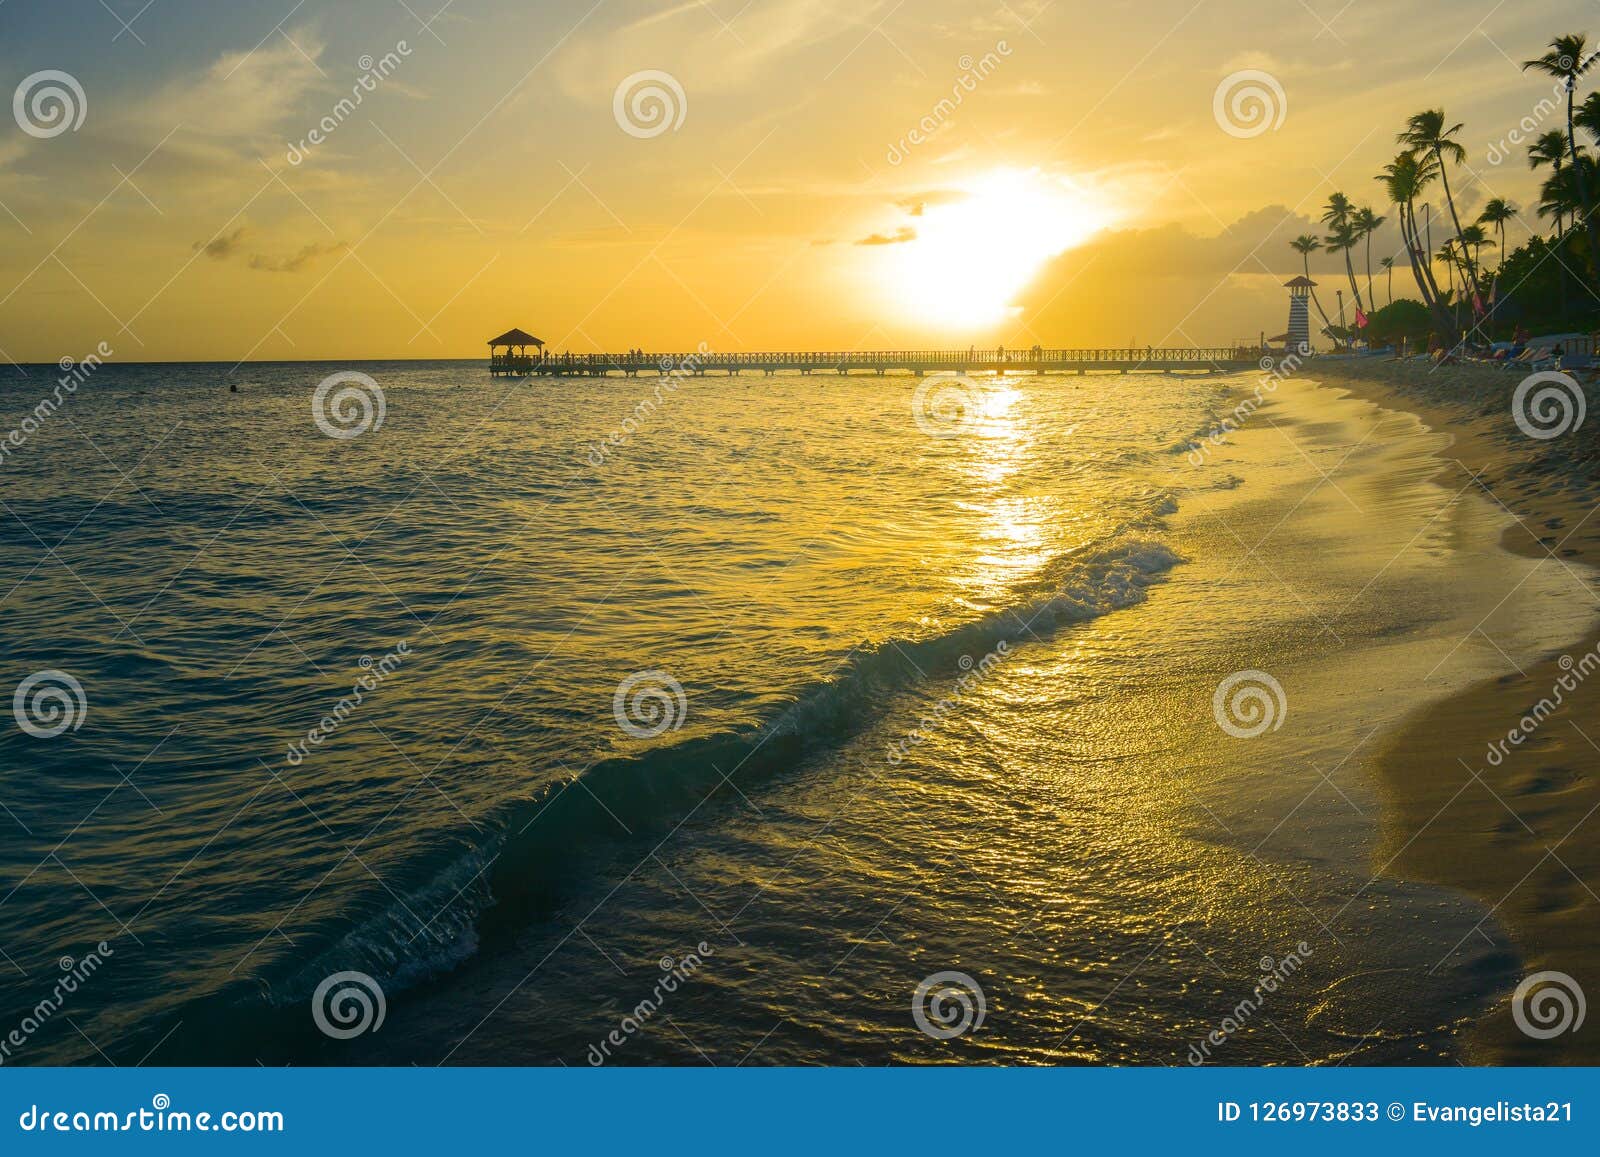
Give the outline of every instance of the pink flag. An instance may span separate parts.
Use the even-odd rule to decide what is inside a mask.
[[[1355,316],[1355,323],[1357,328],[1365,328],[1368,324],[1368,317],[1358,306]]]

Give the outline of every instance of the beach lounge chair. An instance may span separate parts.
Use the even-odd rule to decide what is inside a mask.
[[[1550,347],[1544,346],[1529,346],[1517,357],[1508,359],[1505,364],[1506,368],[1527,369],[1532,368],[1539,360],[1547,360],[1553,357],[1553,353]]]

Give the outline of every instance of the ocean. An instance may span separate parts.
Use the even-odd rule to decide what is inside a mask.
[[[1383,789],[1366,771],[1388,732],[1423,705],[1577,638],[1589,621],[1549,573],[1498,548],[1507,521],[1422,423],[1302,380],[1168,376],[801,376],[491,379],[481,361],[100,366],[25,429],[63,370],[29,366],[0,385],[0,425],[15,430],[0,466],[0,619],[13,716],[1,731],[0,1035],[6,1064],[1250,1064],[1471,1062],[1460,1031],[1515,986],[1521,957],[1490,913],[1456,891],[1385,874]]]

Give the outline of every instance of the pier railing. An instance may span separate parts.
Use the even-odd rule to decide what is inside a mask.
[[[917,373],[1021,370],[1038,372],[1102,369],[1127,371],[1141,369],[1237,370],[1256,363],[1266,351],[1254,347],[1232,346],[1203,348],[1113,347],[1008,350],[1004,349],[851,351],[667,352],[556,354],[523,358],[497,357],[491,360],[491,372],[533,374],[670,373],[740,372],[746,369],[769,373],[783,371],[848,373],[852,371],[887,372],[894,369]]]

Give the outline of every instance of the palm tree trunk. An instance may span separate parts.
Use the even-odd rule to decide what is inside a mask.
[[[1423,239],[1417,224],[1414,203],[1409,200],[1403,208],[1402,217],[1402,235],[1410,265],[1419,290],[1440,331],[1449,332],[1450,320],[1444,309],[1431,268],[1431,261],[1420,260],[1418,256]]]
[[[1366,276],[1368,292],[1368,300],[1376,309],[1375,295],[1372,282],[1371,243],[1371,233],[1367,232],[1365,239],[1365,248]]]
[[[1353,270],[1353,264],[1350,257],[1350,248],[1345,248],[1343,252],[1347,271],[1347,275],[1357,309],[1362,310],[1362,301]]]
[[[1465,267],[1463,266],[1465,245],[1462,241],[1463,231],[1448,182],[1448,176],[1440,149],[1435,147],[1435,158],[1439,166],[1439,173],[1456,234],[1458,249],[1453,252],[1453,258],[1462,274],[1463,283],[1467,280]]]

